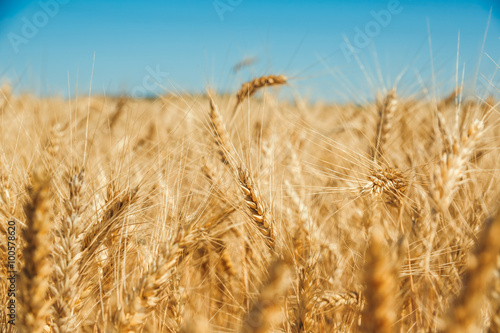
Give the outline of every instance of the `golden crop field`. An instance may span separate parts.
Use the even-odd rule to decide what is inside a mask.
[[[282,100],[276,95],[294,82],[282,75],[268,75],[235,87],[233,94],[221,95],[207,91],[206,95],[167,94],[154,99],[119,97],[37,98],[27,94],[14,95],[6,85],[0,92],[0,193],[1,239],[2,275],[0,291],[2,332],[374,332],[500,332],[500,274],[498,258],[500,247],[500,127],[500,109],[494,96],[464,96],[459,88],[444,99],[401,95],[396,88],[381,89],[369,104],[331,104],[300,99]]]

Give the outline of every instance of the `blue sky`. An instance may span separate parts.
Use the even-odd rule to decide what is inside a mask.
[[[410,94],[424,91],[422,87],[440,94],[449,92],[455,86],[458,36],[460,32],[459,78],[463,75],[470,84],[477,75],[476,93],[480,94],[489,87],[484,77],[492,77],[500,57],[500,4],[496,1],[333,1],[187,0],[145,1],[74,0],[0,1],[0,78],[9,81],[17,91],[28,91],[44,95],[87,94],[92,81],[92,92],[98,94],[117,94],[126,93],[141,96],[173,91],[200,92],[209,87],[223,91],[234,91],[244,81],[255,76],[283,73],[292,79],[283,94],[297,94],[315,99],[362,101],[365,96],[373,96],[374,92],[397,83],[400,92]],[[244,58],[255,58],[255,64],[236,73],[231,68]],[[483,54],[481,48],[491,8],[492,12]],[[432,43],[432,63],[429,48],[429,30]],[[361,69],[352,52],[366,70]]]

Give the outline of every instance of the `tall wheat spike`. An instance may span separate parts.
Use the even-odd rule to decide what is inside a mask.
[[[379,120],[377,126],[376,136],[375,141],[375,146],[373,154],[373,160],[376,162],[380,157],[383,153],[384,145],[386,144],[388,136],[392,126],[393,119],[398,103],[398,101],[395,89],[391,89],[386,95],[382,103],[378,106]]]
[[[290,286],[290,273],[289,266],[285,263],[281,261],[274,261],[269,268],[269,277],[261,289],[258,297],[246,317],[241,332],[244,333],[259,333],[272,332],[278,329],[282,320],[282,311],[283,298]]]
[[[470,260],[469,268],[463,279],[463,288],[461,293],[453,305],[447,322],[447,326],[445,332],[468,333],[477,332],[479,329],[479,319],[484,297],[489,288],[500,251],[500,212],[494,218],[486,227],[478,241],[475,252]]]
[[[122,331],[133,332],[141,329],[144,324],[146,319],[160,302],[163,296],[165,286],[172,277],[175,268],[183,259],[186,251],[190,247],[199,242],[205,230],[202,228],[193,229],[189,228],[185,231],[180,229],[170,249],[167,249],[167,253],[160,255],[152,266],[143,276],[128,298],[126,307],[117,309],[115,316],[118,320],[117,326],[119,326]]]
[[[440,162],[434,171],[432,184],[431,195],[437,205],[441,210],[445,211],[449,206],[457,189],[456,185],[459,179],[463,176],[464,168],[483,133],[484,125],[483,121],[475,120],[469,127],[467,131],[463,133],[460,139],[455,139],[450,152],[445,152],[442,156]]]
[[[50,181],[40,170],[34,171],[32,184],[29,190],[29,200],[25,207],[26,221],[26,227],[22,233],[25,245],[22,251],[24,259],[24,266],[21,272],[19,282],[19,301],[20,305],[19,318],[19,327],[22,332],[29,332],[38,333],[42,332],[49,314],[50,302],[48,298],[48,294],[52,269],[50,261],[50,257],[52,249],[52,243],[50,235],[51,224],[50,215],[50,206],[49,187]]]
[[[224,122],[216,104],[210,95],[210,113],[209,113],[211,124],[212,125],[216,143],[219,149],[219,153],[221,157],[221,161],[225,164],[227,164],[233,161],[233,151],[232,146],[229,135],[224,124]]]
[[[77,324],[76,312],[81,290],[75,287],[80,281],[81,277],[79,273],[82,255],[81,246],[83,224],[81,218],[83,207],[81,200],[82,190],[84,179],[84,168],[79,173],[72,176],[69,185],[69,197],[65,202],[65,213],[62,223],[61,230],[57,232],[60,241],[54,245],[54,282],[51,288],[51,292],[54,298],[54,302],[52,306],[53,312],[53,317],[52,330],[55,332],[71,332],[76,328]]]
[[[397,284],[395,273],[394,263],[391,258],[384,243],[384,239],[380,230],[374,229],[371,235],[371,239],[367,255],[367,262],[365,267],[364,278],[366,285],[365,295],[367,304],[363,314],[363,332],[389,333],[393,331],[393,326],[396,321],[395,296],[395,292]]]
[[[240,167],[238,170],[238,177],[240,188],[244,196],[244,200],[249,210],[251,219],[254,221],[257,228],[264,238],[266,243],[270,249],[274,249],[275,239],[272,222],[266,210],[265,204],[261,197],[258,189],[255,185],[249,172],[245,167]]]

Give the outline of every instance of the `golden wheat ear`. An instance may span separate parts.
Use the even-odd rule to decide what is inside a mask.
[[[452,306],[447,322],[447,326],[444,332],[449,333],[470,333],[480,331],[479,320],[482,307],[482,301],[486,293],[490,286],[497,263],[498,255],[500,251],[500,212],[498,212],[492,222],[488,224],[480,237],[474,254],[471,259],[469,268],[463,279],[463,288],[461,293]]]
[[[388,139],[389,134],[391,130],[394,116],[396,112],[398,105],[398,100],[397,95],[395,89],[391,89],[386,95],[382,103],[378,107],[378,111],[379,119],[377,124],[377,128],[375,141],[375,145],[373,153],[373,159],[376,163],[383,155],[384,151],[384,147]]]
[[[213,131],[213,135],[215,138],[215,142],[219,150],[218,150],[221,160],[224,164],[228,164],[233,162],[233,157],[234,153],[232,147],[229,134],[226,129],[223,119],[216,104],[211,96],[209,94],[210,104],[210,114],[209,112],[210,124]]]
[[[252,96],[260,89],[264,87],[280,85],[286,84],[288,81],[287,77],[283,75],[270,75],[268,76],[264,76],[260,77],[248,82],[244,83],[239,90],[236,95],[237,100],[235,106],[233,110],[233,114],[235,113],[238,107],[246,98],[250,98]]]
[[[69,183],[69,196],[64,203],[65,212],[62,221],[61,229],[56,232],[60,240],[54,246],[54,262],[55,272],[51,289],[54,300],[52,307],[52,313],[53,317],[52,328],[53,332],[68,332],[74,330],[77,324],[77,304],[80,300],[81,292],[81,287],[79,284],[81,277],[80,272],[80,268],[82,256],[82,245],[83,231],[82,216],[83,206],[81,200],[82,190],[84,183],[84,168],[77,174],[72,176]]]
[[[265,203],[256,184],[252,175],[249,170],[241,161],[239,164],[233,156],[234,152],[233,147],[226,130],[221,116],[215,103],[210,96],[210,118],[214,133],[221,157],[221,161],[232,171],[243,195],[251,219],[264,238],[267,246],[273,250],[275,243],[275,238],[273,230],[273,223],[269,214]]]
[[[51,303],[48,298],[50,278],[52,271],[50,259],[52,246],[50,234],[51,225],[50,212],[51,203],[49,193],[49,189],[50,179],[44,174],[37,170],[33,175],[32,186],[28,189],[29,199],[25,206],[26,222],[26,227],[22,233],[25,243],[25,245],[22,251],[24,259],[24,266],[21,272],[19,282],[19,301],[20,305],[19,320],[19,326],[22,332],[42,333],[48,316]]]
[[[369,332],[390,333],[396,321],[396,301],[395,294],[397,283],[394,264],[391,259],[381,231],[378,229],[373,229],[367,255],[367,260],[364,275],[364,279],[366,286],[365,296],[367,303],[363,313],[362,320],[363,321],[362,328],[364,332]]]
[[[241,191],[244,195],[244,201],[248,208],[251,219],[255,222],[255,225],[264,238],[267,245],[270,249],[273,249],[275,244],[275,237],[273,229],[273,224],[267,211],[267,208],[261,196],[257,186],[256,187],[250,173],[245,167],[240,167],[238,170],[238,180]]]
[[[158,257],[156,261],[146,273],[142,277],[139,282],[133,290],[127,297],[127,303],[115,310],[116,325],[124,332],[131,332],[140,331],[145,324],[148,317],[162,301],[167,293],[172,290],[164,286],[171,280],[177,267],[186,257],[192,251],[190,248],[199,243],[203,237],[205,232],[205,228],[194,228],[190,227],[185,230],[180,227],[174,240],[168,249]],[[178,316],[177,320],[181,320],[181,314],[177,312]]]
[[[116,124],[124,110],[129,102],[127,98],[122,96],[123,97],[120,97],[116,103],[115,109],[109,118],[109,124],[108,124],[110,131],[111,129],[112,131]]]
[[[284,299],[283,298],[287,292],[290,286],[290,269],[287,263],[276,259],[269,267],[269,277],[261,289],[257,299],[248,313],[241,330],[241,333],[257,333],[274,332],[281,325]]]
[[[369,182],[361,188],[361,195],[371,194],[373,196],[382,196],[385,198],[387,203],[394,205],[399,206],[407,190],[409,183],[404,174],[396,168],[384,168],[386,169],[374,170],[369,177]]]
[[[469,127],[467,131],[463,133],[460,138],[455,137],[451,150],[442,154],[440,162],[436,167],[432,176],[431,188],[430,193],[435,205],[442,211],[446,211],[450,205],[458,188],[457,184],[463,175],[466,166],[484,132],[484,122],[476,119]]]

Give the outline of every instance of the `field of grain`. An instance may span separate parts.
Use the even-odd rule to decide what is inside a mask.
[[[14,95],[6,85],[0,92],[0,255],[2,264],[0,328],[2,332],[457,332],[500,332],[500,274],[498,256],[500,248],[500,151],[499,108],[494,96],[463,96],[459,88],[444,99],[404,96],[396,88],[380,89],[373,103],[336,105],[302,100],[280,100],[275,93],[291,84],[286,77],[272,74],[234,88],[234,94],[168,95],[142,100],[120,97],[36,98],[30,95]]]

